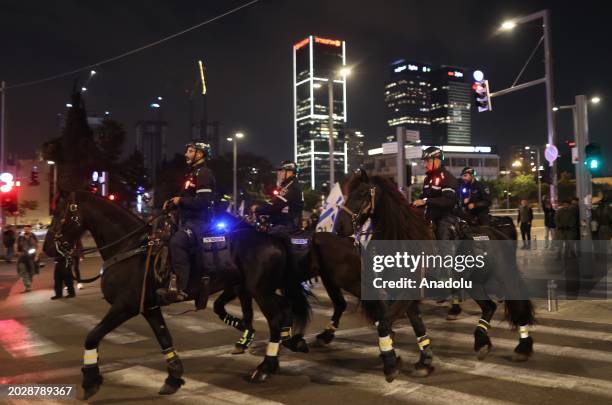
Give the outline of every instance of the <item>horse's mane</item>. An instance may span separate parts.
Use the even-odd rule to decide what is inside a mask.
[[[144,225],[144,221],[133,213],[119,205],[99,196],[86,191],[77,191],[78,200],[86,201],[94,203],[96,206],[96,213],[104,217],[111,219],[113,223],[128,225],[135,227]]]
[[[369,182],[380,190],[381,194],[376,200],[376,206],[372,218],[373,226],[375,231],[381,234],[375,235],[376,239],[395,240],[427,240],[432,239],[431,231],[426,223],[422,212],[411,205],[403,194],[398,190],[396,185],[387,178],[380,176],[372,176]]]

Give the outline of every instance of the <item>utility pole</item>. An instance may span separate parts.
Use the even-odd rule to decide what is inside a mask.
[[[405,195],[406,191],[405,187],[406,185],[406,180],[405,176],[406,172],[405,167],[406,163],[405,156],[405,144],[406,138],[405,129],[403,126],[399,126],[396,128],[397,148],[397,185],[400,192]]]
[[[334,161],[334,133],[333,135],[334,119],[333,115],[334,113],[334,104],[333,75],[330,74],[330,76],[328,79],[328,105],[329,115],[328,120],[329,142],[329,167],[330,165],[329,190],[331,191],[335,183],[335,172]]]
[[[591,240],[591,231],[590,226],[592,202],[592,183],[591,174],[584,165],[585,159],[585,146],[589,143],[588,130],[588,119],[587,98],[583,95],[577,95],[575,99],[575,105],[573,109],[576,138],[575,138],[578,155],[578,161],[576,164],[576,189],[579,200],[580,232],[580,236],[581,240]]]
[[[4,172],[5,168],[5,158],[6,154],[5,149],[5,142],[6,112],[6,95],[6,82],[2,81],[0,86],[1,100],[1,110],[0,133],[0,172]]]

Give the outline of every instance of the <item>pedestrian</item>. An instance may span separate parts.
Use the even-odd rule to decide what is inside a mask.
[[[523,245],[521,249],[531,249],[531,229],[533,218],[533,211],[531,207],[529,207],[527,198],[520,201],[520,206],[518,210],[518,216],[517,221],[520,225],[521,237],[522,237]]]
[[[6,263],[11,263],[14,253],[14,249],[16,238],[16,233],[14,228],[12,225],[8,225],[3,232],[2,237],[3,243],[6,249],[5,259]]]
[[[555,231],[556,226],[555,223],[555,216],[556,212],[549,200],[544,200],[542,204],[543,204],[544,219],[545,229],[545,249],[552,248],[554,247]]]
[[[39,245],[37,238],[32,232],[32,228],[29,224],[24,226],[24,233],[18,237],[16,242],[18,258],[17,263],[17,272],[24,285],[24,289],[21,293],[26,293],[31,291],[32,278],[37,273],[37,264],[40,252]]]
[[[593,219],[597,224],[597,230],[595,233],[597,240],[602,240],[609,241],[612,237],[612,210],[606,196],[604,195],[593,212]]]
[[[64,283],[67,288],[68,292],[67,298],[72,298],[76,296],[74,288],[73,278],[72,273],[72,260],[68,264],[65,257],[61,256],[56,259],[55,263],[54,276],[54,287],[55,295],[51,297],[51,300],[59,299],[63,297],[63,291]]]
[[[580,215],[579,198],[575,197],[572,197],[571,202],[571,208],[574,209],[576,218],[577,225],[575,231],[575,235],[574,240],[578,241],[579,240],[581,239],[580,232],[580,226],[578,226]]]
[[[566,199],[562,201],[561,207],[557,211],[555,218],[557,233],[557,238],[559,241],[559,250],[557,254],[559,260],[562,256],[565,260],[570,257],[576,257],[576,241],[578,222],[577,211],[572,205],[571,201]]]

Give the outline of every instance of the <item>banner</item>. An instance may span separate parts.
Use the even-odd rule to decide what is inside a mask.
[[[335,184],[327,198],[317,224],[316,231],[319,232],[332,232],[337,214],[338,214],[339,205],[343,204],[344,200],[339,183],[335,183]]]

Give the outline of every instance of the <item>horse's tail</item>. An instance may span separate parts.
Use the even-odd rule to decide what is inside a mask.
[[[307,298],[308,293],[304,288],[302,284],[302,275],[299,270],[295,259],[292,254],[291,245],[289,238],[282,238],[286,254],[286,273],[284,279],[284,293],[290,304],[293,318],[293,323],[296,330],[301,331],[305,330],[310,318],[310,305]]]
[[[505,308],[505,319],[509,322],[513,329],[526,325],[532,325],[536,323],[534,307],[530,300],[511,300],[504,300]]]

